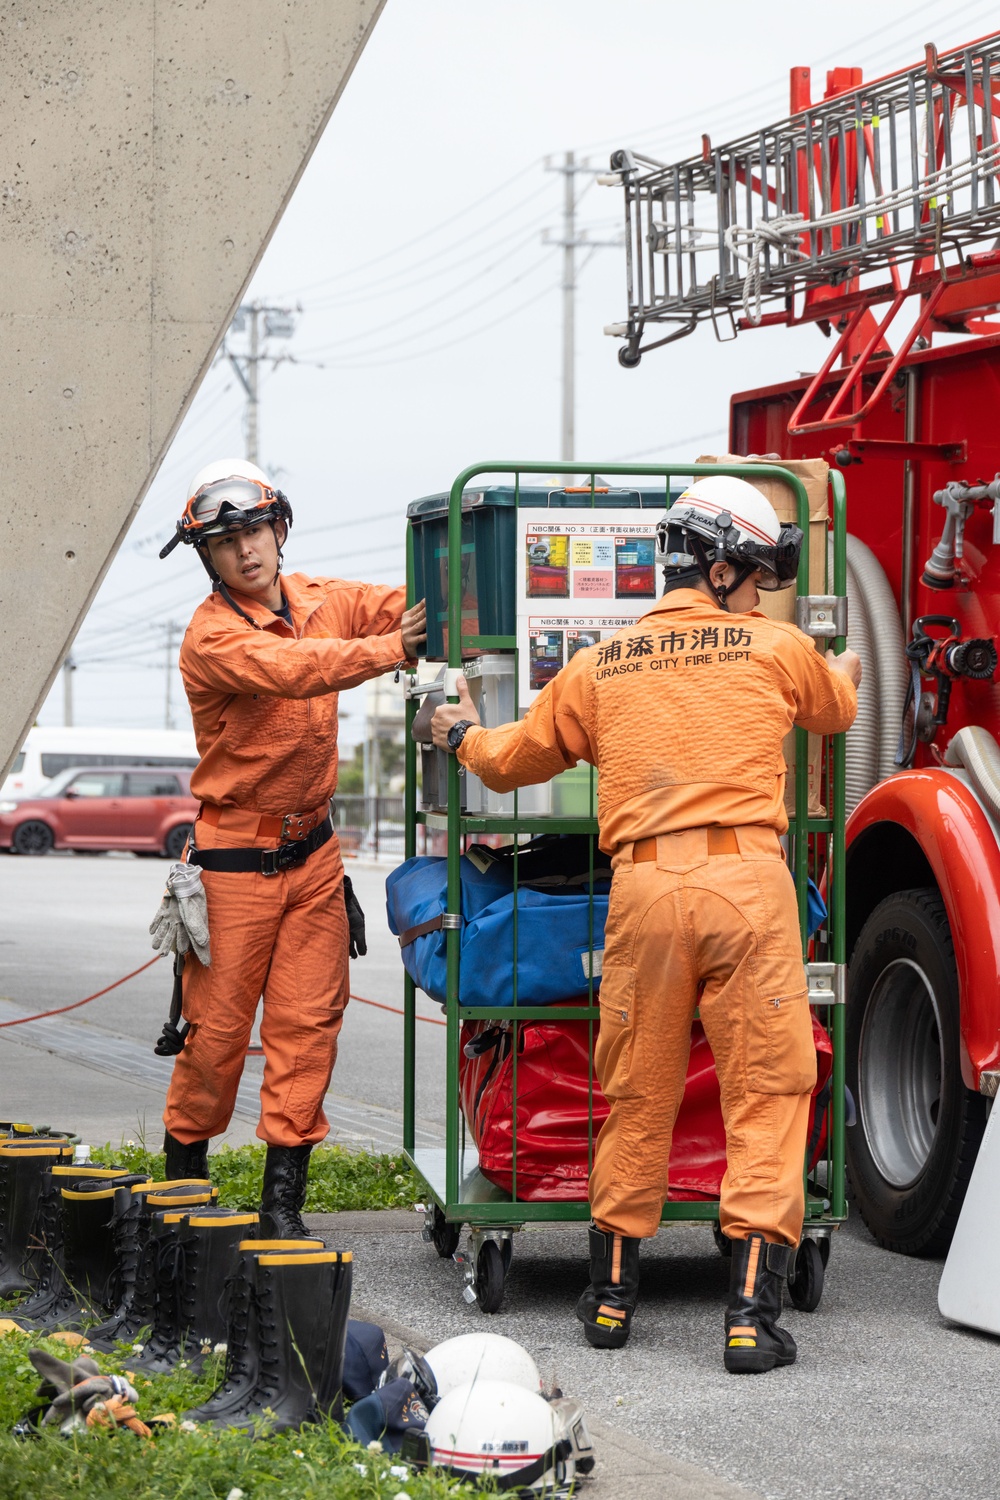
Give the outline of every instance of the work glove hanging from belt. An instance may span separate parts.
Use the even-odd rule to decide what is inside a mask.
[[[367,950],[364,913],[354,893],[351,879],[345,875],[343,882],[344,899],[349,927],[349,956],[353,959],[366,955]]]
[[[176,863],[171,866],[162,903],[149,929],[153,948],[162,952],[183,955],[191,951],[204,966],[210,966],[209,932],[206,896],[199,867],[185,863]]]

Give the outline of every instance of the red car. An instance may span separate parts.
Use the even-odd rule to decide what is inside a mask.
[[[0,801],[0,849],[23,855],[42,855],[53,849],[102,850],[118,849],[179,859],[200,805],[189,792],[190,768],[95,767],[65,769],[36,796],[29,799]]]

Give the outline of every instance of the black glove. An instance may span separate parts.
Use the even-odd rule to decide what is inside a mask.
[[[354,893],[352,881],[345,874],[343,882],[344,899],[350,934],[349,953],[351,960],[367,954],[364,913]]]

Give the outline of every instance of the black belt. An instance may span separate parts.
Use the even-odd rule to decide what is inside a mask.
[[[285,870],[298,867],[331,838],[334,832],[332,819],[328,817],[302,840],[290,841],[272,849],[223,849],[203,850],[192,848],[189,854],[189,862],[211,872],[240,873],[259,873],[265,876],[274,876]]]

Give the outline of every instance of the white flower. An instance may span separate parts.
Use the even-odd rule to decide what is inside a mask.
[[[368,1451],[375,1453],[381,1453],[383,1449],[382,1443],[376,1439],[369,1442],[367,1446]]]
[[[199,1431],[197,1424],[190,1420],[186,1419],[179,1424],[179,1430],[188,1433],[195,1433]]]
[[[293,1455],[303,1460],[305,1456],[303,1450],[299,1450],[295,1449],[297,1450],[293,1450]]]
[[[411,1500],[408,1492],[400,1490],[393,1498],[393,1500]]]
[[[244,1500],[245,1493],[241,1488],[233,1487],[226,1496],[226,1500]]]
[[[399,1185],[403,1184],[407,1178],[402,1174],[397,1174],[394,1178],[395,1183]]]
[[[621,1395],[617,1395],[615,1398],[615,1405],[621,1407],[624,1403],[624,1397]]]
[[[404,1465],[392,1465],[388,1471],[391,1476],[398,1479],[407,1479],[409,1476],[409,1469]]]
[[[212,1351],[214,1355],[218,1356],[225,1355],[228,1351],[228,1344],[225,1342],[215,1343]]]
[[[145,1346],[142,1342],[138,1342],[133,1344],[132,1348],[134,1353],[141,1354],[143,1351]]]
[[[368,1473],[368,1467],[362,1463],[354,1462],[353,1467],[358,1474],[362,1477],[366,1477]]]

